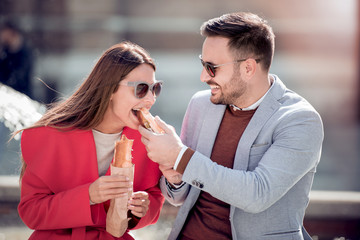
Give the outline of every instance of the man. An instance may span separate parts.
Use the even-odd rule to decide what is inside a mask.
[[[33,63],[34,59],[31,46],[25,41],[23,33],[13,22],[7,21],[0,26],[0,82],[9,86],[20,92],[32,97],[31,90],[31,80],[33,68]]]
[[[262,18],[250,13],[233,13],[209,20],[202,25],[201,32],[205,38],[200,59],[204,67],[200,77],[212,89],[196,93],[190,102],[186,112],[182,127],[180,140],[173,128],[156,118],[158,123],[166,132],[162,135],[153,134],[140,126],[139,131],[143,135],[142,140],[147,148],[149,157],[154,161],[159,163],[164,176],[161,182],[163,194],[170,203],[181,206],[168,239],[217,239],[311,239],[303,227],[303,220],[315,171],[320,158],[323,135],[323,128],[320,116],[306,100],[287,88],[277,76],[269,73],[274,51],[274,35],[272,30]]]

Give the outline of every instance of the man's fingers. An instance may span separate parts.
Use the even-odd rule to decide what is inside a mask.
[[[149,143],[149,141],[146,137],[142,136],[141,139],[142,143],[145,145],[146,149],[147,147]],[[145,150],[149,151],[148,150],[148,149]]]
[[[172,129],[168,126],[170,125],[166,124],[162,119],[161,120],[159,116],[156,116],[155,118],[155,122],[166,132],[164,133],[168,133],[172,132]]]
[[[139,125],[138,130],[142,136],[146,138],[147,139],[149,139],[152,135],[153,133],[145,128],[143,126]]]

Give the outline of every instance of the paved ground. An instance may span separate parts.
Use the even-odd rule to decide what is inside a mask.
[[[33,230],[28,229],[23,223],[19,217],[16,209],[17,203],[9,203],[0,201],[0,240],[27,240],[31,234]],[[172,225],[178,209],[166,203],[163,208],[161,212],[159,220],[156,224],[137,230],[131,232],[136,240],[150,240],[154,239],[159,240],[165,240],[168,236],[172,227]],[[323,238],[313,237],[314,240],[326,240],[330,239],[335,240],[351,240],[343,237]]]
[[[33,230],[28,229],[23,223],[19,217],[16,209],[17,203],[1,202],[0,200],[0,240],[27,240],[31,234]],[[173,207],[168,204],[165,204],[162,210],[159,220],[156,224],[138,230],[132,231],[132,234],[136,240],[148,240],[150,239],[165,240],[169,234],[178,208]]]
[[[160,220],[157,224],[149,226],[139,230],[133,231],[132,230],[132,234],[136,240],[146,240],[153,239],[166,240],[170,232],[172,222],[162,221]],[[27,240],[33,231],[29,229],[25,226],[9,226],[7,227],[0,227],[0,240]]]

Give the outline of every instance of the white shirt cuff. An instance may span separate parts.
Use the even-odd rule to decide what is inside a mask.
[[[188,148],[187,146],[183,146],[181,150],[178,155],[173,168],[176,172],[176,169],[184,153],[187,149]]]

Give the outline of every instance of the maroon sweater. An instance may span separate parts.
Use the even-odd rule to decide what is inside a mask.
[[[231,239],[231,228],[229,219],[230,205],[214,197],[207,192],[201,191],[200,195],[196,203],[192,209],[182,230],[180,239],[184,240],[215,239],[219,240],[224,239]],[[235,110],[231,107],[228,106],[226,110],[217,135],[213,148],[211,156],[211,160],[219,164],[228,168],[232,168],[238,143],[245,129],[256,110],[245,111]],[[189,148],[185,152],[176,170],[181,173],[185,171],[186,166],[195,151]],[[235,183],[227,183],[231,185]]]

